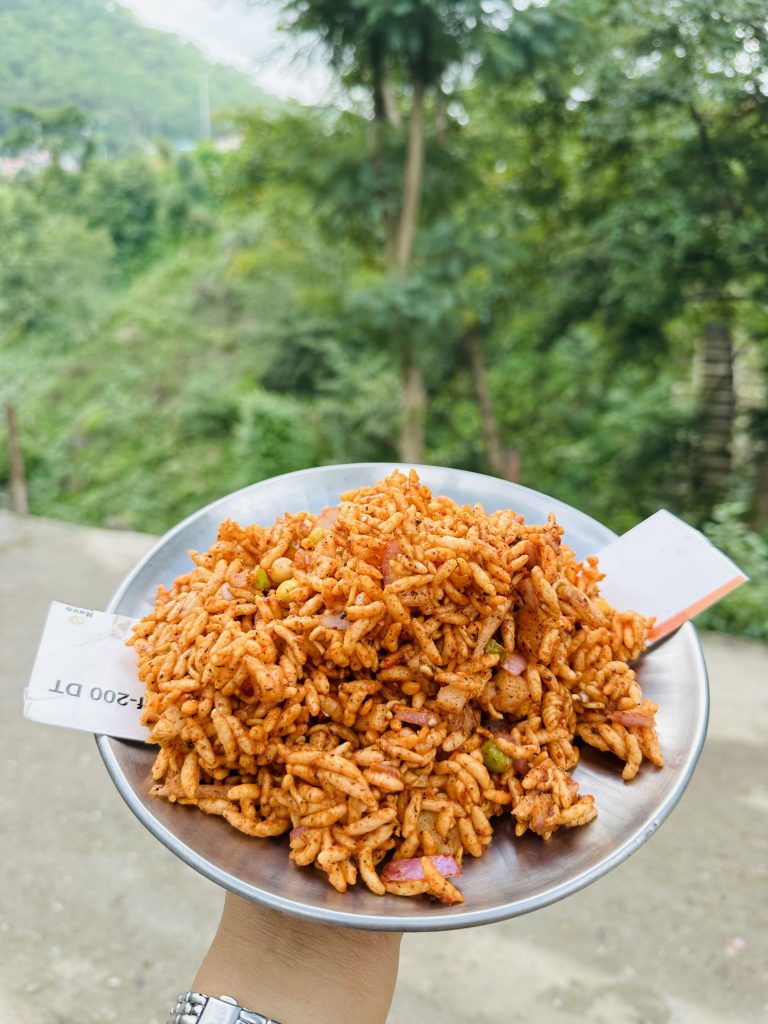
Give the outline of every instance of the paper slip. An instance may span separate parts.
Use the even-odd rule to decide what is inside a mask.
[[[139,721],[145,687],[137,679],[135,651],[124,645],[135,619],[53,602],[51,606],[28,688],[25,692],[24,715],[31,720],[101,733],[118,738],[146,740],[147,730]],[[607,575],[600,585],[601,594],[614,606],[657,618],[649,642],[661,639],[747,580],[745,574],[702,535],[667,511],[660,511],[597,553],[601,570]]]
[[[24,695],[24,715],[33,721],[102,733],[121,738],[146,740],[148,730],[139,722],[139,712],[143,706],[144,686],[137,678],[135,650],[124,645],[135,619],[53,602],[50,608],[29,684]]]
[[[654,643],[725,596],[749,578],[702,534],[666,510],[660,510],[597,553],[600,570],[607,576],[600,584],[600,593],[614,608],[634,610],[645,616],[655,616],[656,622],[649,635],[649,643]]]

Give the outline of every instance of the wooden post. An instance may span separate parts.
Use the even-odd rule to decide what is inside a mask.
[[[6,414],[10,463],[10,487],[11,507],[14,512],[20,515],[28,515],[28,497],[23,458],[19,442],[15,407],[9,404],[6,408]]]

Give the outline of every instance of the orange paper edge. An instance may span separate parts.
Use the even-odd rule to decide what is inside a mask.
[[[653,642],[670,633],[689,620],[722,598],[747,580],[747,576],[741,575],[736,577],[676,614],[660,623],[655,624],[650,631],[648,638],[649,642]]]

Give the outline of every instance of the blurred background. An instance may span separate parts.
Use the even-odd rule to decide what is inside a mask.
[[[768,47],[768,18],[763,0],[516,0],[286,0],[272,4],[234,0],[60,0],[4,0],[0,7],[0,394],[5,430],[0,448],[0,507],[83,524],[158,533],[215,497],[262,478],[313,465],[365,460],[437,463],[493,473],[560,497],[621,532],[663,505],[703,529],[754,578],[709,614],[709,627],[768,639]]]

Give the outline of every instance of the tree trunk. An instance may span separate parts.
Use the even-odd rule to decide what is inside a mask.
[[[506,479],[512,482],[519,482],[521,478],[521,452],[517,449],[507,449],[505,459],[505,470],[504,475]]]
[[[394,91],[387,72],[387,56],[385,42],[383,36],[373,36],[370,46],[370,57],[372,72],[372,92],[374,116],[371,124],[370,135],[370,147],[371,161],[374,177],[378,183],[378,197],[385,211],[383,225],[385,231],[386,263],[388,267],[394,266],[398,229],[398,221],[396,213],[389,206],[388,197],[382,175],[382,157],[384,148],[385,134],[388,128],[397,131],[401,130],[401,121],[395,102]]]
[[[397,107],[394,88],[390,79],[385,73],[382,83],[382,100],[385,116],[388,123],[392,128],[398,131],[402,128],[402,123],[399,111]]]
[[[400,459],[406,463],[419,463],[423,461],[423,452],[427,405],[427,398],[424,386],[423,375],[417,359],[415,342],[408,340],[403,350],[401,373],[403,400],[403,415],[400,442]]]
[[[483,356],[481,339],[475,329],[471,328],[464,333],[464,343],[470,366],[475,394],[480,413],[482,432],[489,471],[498,477],[504,477],[506,468],[504,453],[502,449],[498,424],[493,408]]]
[[[370,43],[370,57],[372,72],[372,92],[374,108],[374,126],[377,127],[386,117],[383,88],[385,61],[385,53],[381,37],[373,36]]]
[[[379,123],[386,123],[396,130],[401,129],[401,120],[396,104],[393,86],[387,72],[388,62],[385,37],[381,35],[376,35],[371,38],[370,49],[370,57],[372,72],[372,88],[374,108],[374,120]]]
[[[408,135],[404,179],[403,198],[399,221],[397,243],[395,255],[395,265],[399,270],[407,267],[411,259],[418,220],[422,186],[424,155],[424,111],[425,89],[423,82],[416,81],[413,87],[412,107]]]
[[[753,496],[753,508],[751,520],[752,528],[758,532],[762,533],[768,525],[768,451],[764,450],[757,466]]]
[[[736,408],[733,367],[734,354],[731,328],[724,320],[713,318],[705,326],[701,334],[698,352],[698,376],[697,399],[700,435],[698,441],[699,467],[700,477],[698,490],[706,512],[725,497],[731,476],[734,427]]]
[[[405,164],[403,196],[398,226],[392,270],[403,273],[411,260],[418,222],[422,185],[424,157],[424,111],[425,87],[423,81],[415,81],[414,85]],[[427,405],[427,399],[422,372],[417,355],[417,338],[407,337],[402,342],[401,382],[403,399],[403,408],[400,445],[400,457],[405,462],[422,462],[423,452]]]
[[[436,91],[435,103],[434,124],[435,138],[437,142],[441,147],[445,147],[447,143],[447,129],[448,125],[447,108],[447,96],[439,85]]]

